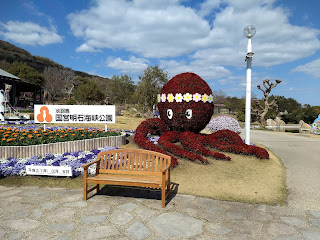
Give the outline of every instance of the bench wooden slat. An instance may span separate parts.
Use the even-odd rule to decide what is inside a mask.
[[[108,174],[116,174],[129,175],[133,175],[144,176],[142,175],[151,176],[160,176],[163,174],[160,172],[152,172],[136,171],[120,170],[111,170],[101,169],[100,168],[99,173]]]
[[[170,194],[170,171],[171,157],[164,154],[146,150],[134,149],[119,149],[110,151],[99,153],[96,161],[83,165],[84,171],[84,200],[87,200],[87,194],[95,189],[99,191],[99,184],[133,186],[144,187],[161,188],[162,207],[165,207],[165,200]],[[96,162],[96,176],[88,176],[88,167]],[[88,183],[94,183],[97,185],[88,190]]]
[[[99,174],[99,175],[92,177],[88,177],[88,182],[91,182],[103,180],[126,182],[130,182],[147,183],[157,183],[160,187],[162,182],[162,178],[160,177],[145,176],[129,175],[110,174]]]

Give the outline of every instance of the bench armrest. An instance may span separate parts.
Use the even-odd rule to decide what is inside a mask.
[[[169,164],[160,170],[162,171],[160,172],[165,172],[170,168],[170,164]]]
[[[90,166],[96,163],[98,164],[100,161],[99,159],[96,160],[83,165],[82,167],[84,168],[85,171],[89,166]]]

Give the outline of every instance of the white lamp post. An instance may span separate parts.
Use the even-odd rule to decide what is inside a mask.
[[[250,133],[251,113],[251,72],[252,58],[254,55],[253,51],[252,53],[252,49],[251,38],[255,35],[256,31],[256,29],[253,25],[249,25],[244,28],[243,32],[244,36],[248,38],[247,52],[246,57],[247,66],[246,73],[246,96],[245,117],[245,143],[249,145],[250,145]]]

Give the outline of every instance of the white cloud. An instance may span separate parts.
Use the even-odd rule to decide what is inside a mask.
[[[133,57],[135,56],[130,56],[129,60],[122,60],[120,57],[116,58],[110,57],[106,59],[107,66],[112,68],[121,70],[121,72],[125,73],[138,74],[142,73],[148,66],[150,63],[147,59],[139,58]]]
[[[292,70],[294,72],[302,72],[316,77],[320,77],[320,59],[318,59],[304,65],[301,65],[297,67]]]
[[[221,0],[205,0],[201,5],[200,10],[198,12],[199,15],[203,17],[204,16],[205,16],[209,15],[212,11],[212,10],[216,9],[220,6]]]
[[[85,43],[76,48],[76,52],[101,52],[101,50],[94,49],[93,47],[88,45],[88,44]]]
[[[251,5],[246,1],[230,1],[228,6],[219,13],[217,13],[213,23],[213,28],[210,32],[210,41],[212,46],[196,51],[193,57],[207,62],[209,61],[213,64],[222,64],[236,66],[243,66],[244,59],[246,51],[247,40],[243,35],[242,31],[245,26],[251,24],[255,25],[257,32],[252,39],[253,50],[255,54],[253,61],[254,66],[271,66],[293,61],[297,59],[313,55],[316,51],[320,49],[320,42],[318,38],[320,31],[313,28],[294,26],[289,23],[289,12],[281,7],[276,8],[272,7],[272,1],[251,1]]]
[[[180,73],[185,72],[192,72],[197,74],[201,77],[206,81],[214,79],[214,80],[231,75],[231,72],[227,69],[221,66],[213,65],[204,65],[200,63],[202,62],[197,61],[193,61],[188,64],[182,61],[183,62],[178,62],[173,60],[167,61],[161,60],[160,63],[160,67],[162,68],[169,73],[169,76],[172,77]]]
[[[55,27],[51,26],[50,29],[41,26],[35,23],[31,22],[8,21],[7,23],[0,22],[0,36],[3,36],[6,40],[11,41],[22,44],[29,45],[39,45],[43,46],[56,43],[62,43],[63,41],[62,37],[58,35]]]
[[[206,39],[209,34],[210,30],[208,22],[201,18],[193,9],[185,7],[172,0],[152,0],[154,1],[140,0],[129,1],[121,0],[111,0],[107,1],[97,0],[95,5],[90,8],[90,9],[68,15],[68,18],[72,32],[77,37],[84,39],[85,43],[92,48],[99,48],[122,49],[147,57],[157,58],[162,57],[171,57],[189,53],[206,44]]]
[[[244,1],[224,0],[205,0],[200,6],[199,11],[181,5],[180,1],[162,0],[134,0],[130,1],[120,0],[96,0],[89,9],[68,15],[68,20],[73,34],[85,42],[76,51],[95,51],[102,48],[115,49],[121,49],[148,58],[157,58],[174,57],[192,54],[193,58],[203,64],[214,65],[245,66],[244,61],[246,50],[247,41],[242,32],[245,26],[251,24],[256,25],[257,33],[252,41],[255,54],[253,62],[254,66],[273,66],[310,56],[320,49],[319,30],[311,27],[293,26],[289,21],[290,12],[286,9],[272,6],[275,0],[248,0]],[[205,16],[214,13],[214,19],[209,23]]]

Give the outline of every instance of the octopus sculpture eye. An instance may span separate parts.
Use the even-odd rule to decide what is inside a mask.
[[[192,109],[187,109],[185,113],[187,119],[191,119],[192,117]]]
[[[173,113],[172,109],[167,109],[167,115],[169,119],[172,119],[173,115]]]

